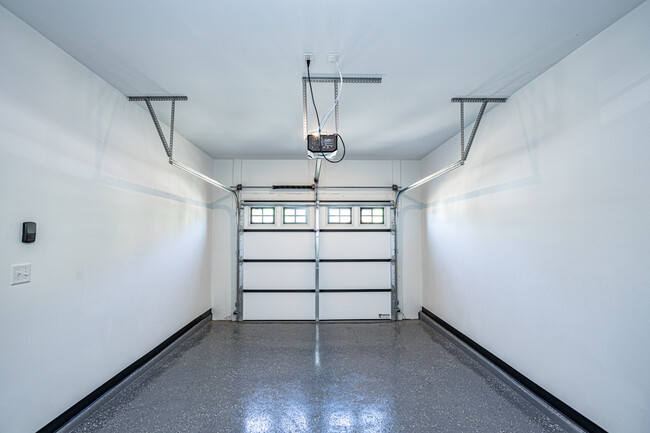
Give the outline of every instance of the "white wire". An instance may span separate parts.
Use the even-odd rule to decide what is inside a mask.
[[[343,84],[343,79],[341,70],[338,61],[336,63],[337,70],[339,74],[340,79],[340,83],[337,97],[321,120],[321,128],[323,128],[339,101],[341,97]],[[321,131],[319,129],[319,137]]]

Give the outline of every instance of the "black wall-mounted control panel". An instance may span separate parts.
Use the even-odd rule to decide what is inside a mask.
[[[25,243],[31,243],[35,241],[36,233],[36,223],[34,222],[23,222],[22,238],[22,242]]]
[[[308,135],[308,151],[315,153],[331,153],[337,151],[338,145],[338,136],[335,134],[331,135],[321,135],[320,140],[314,135]]]

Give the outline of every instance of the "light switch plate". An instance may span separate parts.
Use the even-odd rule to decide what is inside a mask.
[[[15,285],[27,283],[31,282],[31,264],[15,264],[17,265],[12,265],[11,270],[11,285]]]

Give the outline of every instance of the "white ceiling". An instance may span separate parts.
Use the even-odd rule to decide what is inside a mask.
[[[302,76],[306,71],[302,53],[315,52],[312,73],[334,73],[336,68],[327,62],[327,53],[338,52],[344,74],[382,74],[383,84],[345,84],[340,105],[340,132],[348,147],[348,159],[419,159],[459,131],[458,106],[449,102],[453,96],[509,96],[642,2],[638,0],[455,0],[390,1],[386,0],[327,1],[269,0],[210,1],[134,0],[93,1],[83,0],[0,0],[0,3],[126,95],[187,95],[190,101],[177,103],[176,130],[215,158],[306,158],[306,146],[302,139]],[[332,84],[315,84],[316,100],[322,115],[333,99]],[[169,103],[155,105],[162,120],[169,119]]]

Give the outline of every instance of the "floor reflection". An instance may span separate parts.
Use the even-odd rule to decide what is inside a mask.
[[[385,422],[389,412],[387,407],[382,405],[351,405],[347,410],[336,409],[330,412],[327,421],[327,425],[321,430],[330,433],[346,433],[350,432],[369,433],[389,431]],[[340,403],[337,407],[341,407]]]
[[[267,400],[258,397],[251,401],[246,411],[245,428],[245,433],[261,433],[282,432],[297,433],[316,432],[339,433],[377,433],[389,431],[390,409],[387,404],[373,404],[345,403],[341,402],[321,404],[317,403],[290,401],[278,401],[274,397]]]

